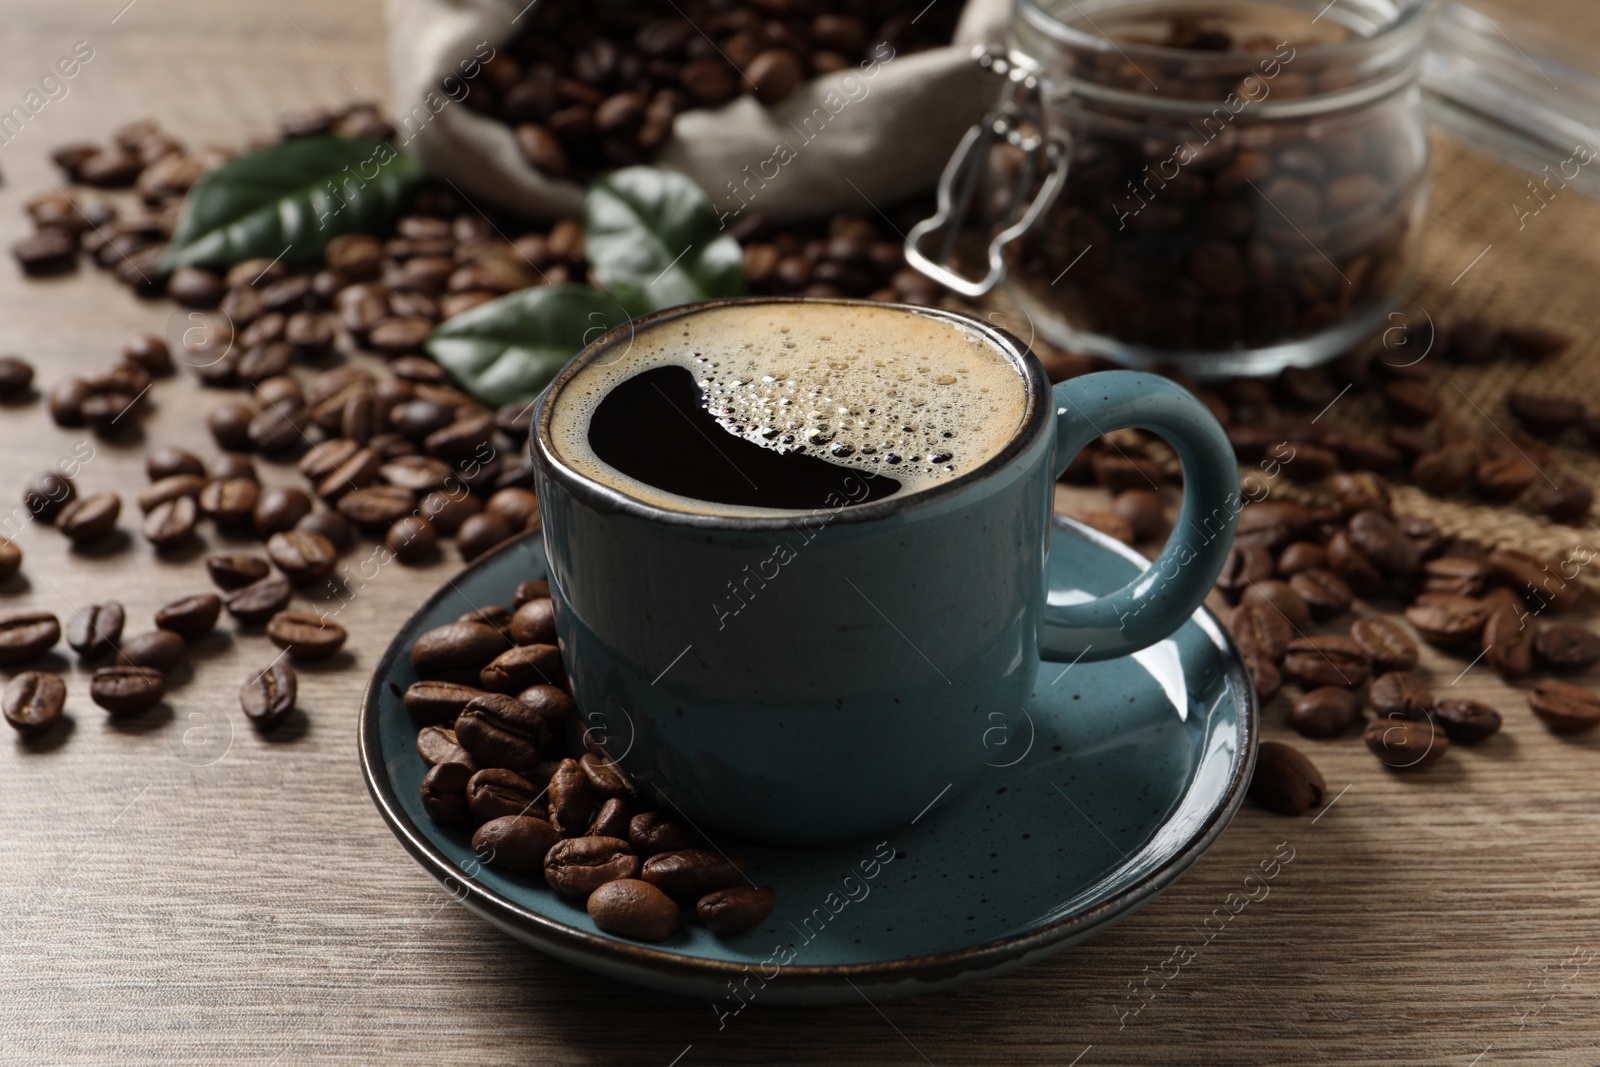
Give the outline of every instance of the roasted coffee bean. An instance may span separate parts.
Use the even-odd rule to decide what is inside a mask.
[[[249,434],[249,426],[256,413],[254,408],[242,402],[233,401],[222,404],[212,409],[206,417],[207,426],[218,447],[225,451],[242,452],[250,450],[252,446]]]
[[[550,598],[550,584],[545,578],[520,582],[513,592],[513,610],[517,610],[532,600]]]
[[[1539,507],[1551,520],[1567,523],[1575,523],[1589,514],[1594,501],[1594,489],[1585,483],[1571,479],[1565,479],[1559,483],[1542,490],[1538,498]]]
[[[1433,644],[1451,646],[1470,643],[1477,640],[1483,629],[1487,613],[1481,601],[1472,598],[1440,593],[1423,593],[1404,612],[1405,617],[1423,638]]]
[[[618,935],[646,941],[663,941],[678,929],[681,914],[678,905],[656,886],[639,879],[628,878],[606,882],[594,890],[587,899],[586,910],[598,928]]]
[[[519,645],[544,644],[555,644],[556,636],[552,601],[547,598],[540,598],[525,603],[519,607],[512,619],[509,632],[512,640]]]
[[[1413,574],[1420,565],[1420,553],[1389,516],[1378,511],[1369,509],[1355,513],[1349,520],[1347,534],[1352,544],[1383,572],[1393,576],[1403,576]]]
[[[92,395],[92,390],[88,383],[81,379],[71,378],[58,383],[48,391],[48,408],[53,421],[60,427],[78,427],[85,424],[83,405]]]
[[[10,538],[0,537],[0,583],[11,580],[20,570],[24,559],[22,551]]]
[[[504,768],[484,768],[472,774],[466,786],[466,800],[473,814],[482,822],[506,816],[521,816],[532,815],[542,819],[546,818],[544,800],[546,791],[515,772]]]
[[[535,528],[539,523],[540,515],[538,499],[531,490],[519,488],[506,488],[495,492],[486,502],[486,513],[501,516],[514,531]]]
[[[49,672],[29,671],[18,674],[6,685],[0,702],[6,721],[24,737],[31,738],[41,736],[60,720],[66,699],[66,685],[59,675]]]
[[[1273,662],[1281,661],[1295,633],[1291,624],[1277,609],[1265,604],[1241,605],[1232,612],[1229,623],[1230,632],[1241,648],[1257,650]]]
[[[273,615],[266,625],[266,634],[275,646],[287,651],[294,659],[313,660],[326,658],[341,650],[349,636],[344,628],[332,618],[313,611],[283,610]]]
[[[125,638],[121,642],[114,663],[119,666],[151,667],[165,674],[169,672],[182,661],[187,651],[187,644],[181,636],[169,630],[157,629]]]
[[[1263,501],[1244,508],[1239,513],[1235,545],[1257,544],[1269,553],[1281,549],[1315,524],[1315,517],[1309,509],[1298,504]],[[1266,573],[1271,574],[1271,561],[1268,555]]]
[[[1412,480],[1421,488],[1436,495],[1447,495],[1460,490],[1472,479],[1480,458],[1475,449],[1464,445],[1450,445],[1423,454],[1417,458],[1412,467]]]
[[[206,484],[206,480],[199,474],[178,474],[166,477],[154,483],[150,487],[140,494],[139,503],[141,510],[147,514],[163,504],[182,498],[196,500]]]
[[[744,859],[738,854],[715,849],[692,848],[655,854],[644,862],[639,876],[675,899],[696,900],[710,892],[736,884],[743,880]]]
[[[292,530],[274,534],[268,539],[266,548],[269,557],[290,581],[300,584],[326,579],[332,575],[338,559],[338,552],[327,539],[313,532]]]
[[[190,596],[168,604],[159,609],[155,615],[155,623],[160,629],[173,632],[187,642],[197,641],[212,631],[219,617],[223,600],[215,594],[206,593]]]
[[[371,485],[366,487],[355,489],[339,497],[336,505],[339,513],[360,529],[375,533],[384,532],[394,523],[416,511],[416,496],[411,490],[393,486]]]
[[[1378,596],[1385,592],[1388,584],[1383,574],[1361,550],[1355,546],[1344,530],[1339,530],[1328,539],[1327,548],[1329,569],[1343,579],[1356,595],[1369,598]]]
[[[143,535],[159,552],[166,552],[181,548],[190,541],[194,534],[199,510],[194,497],[183,496],[158,505],[146,515],[143,525]]]
[[[700,898],[696,905],[696,913],[704,924],[715,933],[728,935],[746,932],[760,926],[770,915],[775,903],[776,892],[770,887],[755,887],[745,883],[714,891]]]
[[[120,602],[110,601],[103,604],[92,605],[77,612],[69,622],[66,633],[67,644],[84,660],[98,658],[114,651],[121,638],[126,613]]]
[[[582,833],[587,826],[593,810],[593,791],[587,774],[576,760],[568,758],[560,761],[548,784],[550,820],[561,834],[569,837]]]
[[[0,664],[13,664],[26,662],[42,655],[56,644],[61,635],[59,621],[55,615],[48,612],[23,610],[0,614]]]
[[[174,369],[174,363],[169,347],[163,339],[153,334],[135,336],[123,348],[123,359],[140,367],[153,376],[163,376],[171,374]]]
[[[1424,566],[1424,591],[1450,594],[1467,597],[1476,597],[1482,592],[1487,575],[1487,567],[1480,561],[1453,556],[1444,556],[1428,561]]]
[[[427,561],[437,555],[438,533],[432,522],[417,515],[408,515],[395,522],[385,534],[385,544],[397,560],[404,564],[415,564]]]
[[[231,527],[246,525],[251,522],[260,494],[259,483],[246,478],[237,477],[210,481],[202,490],[198,500],[201,513],[210,518],[220,526]]]
[[[132,666],[111,666],[98,668],[91,678],[90,691],[91,699],[114,717],[138,714],[151,708],[160,702],[166,691],[165,675],[155,668]]]
[[[1401,457],[1398,451],[1384,442],[1336,431],[1328,431],[1322,435],[1322,444],[1333,451],[1346,469],[1382,473],[1390,470],[1400,463]]]
[[[293,530],[300,521],[312,511],[313,503],[311,498],[305,491],[292,487],[278,487],[262,493],[256,505],[253,521],[257,536],[267,538]]]
[[[1326,791],[1324,779],[1311,761],[1301,752],[1289,745],[1274,741],[1264,741],[1260,745],[1249,791],[1250,796],[1269,810],[1282,815],[1299,816],[1322,804]]]
[[[1297,631],[1309,625],[1311,617],[1310,608],[1290,584],[1281,580],[1268,578],[1252,584],[1245,589],[1240,599],[1240,606],[1262,605],[1275,610]]]
[[[1449,742],[1445,733],[1430,720],[1382,719],[1367,723],[1363,737],[1368,748],[1379,760],[1392,769],[1403,770],[1423,767],[1437,761],[1447,751]]]
[[[454,471],[450,465],[436,458],[420,455],[406,455],[382,464],[379,470],[379,477],[386,483],[399,486],[420,494],[444,489],[451,485]]]
[[[1159,534],[1164,525],[1164,511],[1159,494],[1147,488],[1123,490],[1112,502],[1113,511],[1128,524],[1138,541],[1151,540]]]
[[[622,798],[635,801],[638,796],[637,788],[629,775],[617,764],[604,755],[591,752],[583,755],[579,761],[579,765],[589,781],[593,794],[603,800]]]
[[[474,851],[492,865],[520,874],[533,875],[546,870],[546,858],[562,838],[548,822],[535,816],[508,815],[486,822],[476,830],[471,841]],[[564,881],[580,882],[586,874],[578,863],[563,869],[559,877]],[[595,878],[598,867],[587,870],[588,878]],[[565,895],[581,897],[586,895],[575,890]],[[612,861],[614,866],[627,869],[628,864]]]
[[[1299,541],[1290,544],[1283,549],[1276,562],[1276,573],[1286,580],[1306,570],[1326,568],[1327,558],[1325,549],[1320,545],[1311,542]]]
[[[467,784],[473,773],[466,765],[453,762],[444,762],[433,765],[424,776],[420,788],[420,798],[424,809],[433,820],[442,824],[451,825],[465,821],[468,814]]]
[[[204,477],[205,471],[203,463],[194,453],[174,446],[156,446],[146,455],[145,464],[146,473],[153,484],[168,478],[182,476]]]
[[[471,700],[457,718],[455,725],[457,742],[483,767],[501,767],[522,773],[532,770],[540,761],[538,742],[549,738],[548,723],[537,710],[512,697],[501,694],[488,694]]]
[[[1425,423],[1437,416],[1441,408],[1440,397],[1434,389],[1422,381],[1396,380],[1385,384],[1382,395],[1385,406],[1392,418],[1406,424]]]
[[[1474,744],[1483,741],[1499,730],[1503,719],[1495,709],[1476,701],[1461,699],[1440,700],[1435,707],[1435,718],[1452,742]]]
[[[1487,610],[1480,640],[1484,660],[1505,679],[1520,679],[1533,672],[1535,664],[1535,645],[1540,627],[1536,619],[1517,606],[1502,604]]]
[[[55,471],[45,471],[36,476],[23,492],[23,504],[34,517],[47,523],[54,523],[64,507],[76,499],[76,487],[70,479]]]
[[[1296,574],[1288,580],[1290,588],[1299,595],[1316,618],[1325,619],[1342,615],[1350,609],[1353,599],[1353,592],[1345,582],[1329,569],[1313,568]]]
[[[1539,660],[1546,665],[1559,670],[1573,670],[1585,668],[1600,660],[1600,636],[1583,627],[1567,624],[1557,624],[1546,627],[1535,636],[1534,645]]]
[[[510,538],[515,532],[503,518],[486,512],[470,516],[462,523],[456,534],[457,547],[464,561],[470,562]]]
[[[642,870],[639,858],[630,851],[628,843],[619,839],[600,837],[573,837],[559,841],[549,849],[543,864],[546,881],[556,892],[566,897],[583,900],[603,884],[621,879],[637,878]]]
[[[236,452],[224,452],[213,460],[207,472],[210,480],[220,482],[235,479],[242,479],[259,484],[259,476],[250,457]]]
[[[1368,691],[1367,701],[1381,717],[1426,720],[1434,707],[1434,699],[1423,680],[1411,671],[1393,671],[1374,677]]]
[[[1474,470],[1475,481],[1483,495],[1493,501],[1508,502],[1519,496],[1539,479],[1539,471],[1535,465],[1519,455],[1500,455],[1487,458],[1480,461]]]
[[[631,816],[626,801],[618,797],[613,797],[603,803],[584,836],[600,836],[626,839]]]
[[[257,556],[230,554],[209,557],[205,562],[208,574],[215,585],[224,590],[229,591],[241,588],[268,576],[272,570],[267,560]]]
[[[1528,697],[1530,708],[1550,730],[1557,732],[1582,732],[1600,725],[1600,697],[1587,688],[1558,681],[1548,680],[1537,683]]]
[[[1254,544],[1236,544],[1229,551],[1216,582],[1217,588],[1229,599],[1236,602],[1250,585],[1270,578],[1273,570],[1272,558],[1265,548]]]
[[[1369,471],[1358,471],[1336,475],[1330,482],[1330,488],[1344,513],[1351,515],[1364,511],[1374,511],[1384,515],[1392,515],[1393,509],[1390,488],[1383,478]]]
[[[1490,574],[1510,586],[1532,606],[1541,611],[1561,612],[1576,606],[1583,597],[1583,586],[1577,582],[1564,579],[1558,571],[1558,567],[1531,553],[1512,548],[1502,548],[1491,552],[1486,561]]]
[[[417,510],[418,516],[431,522],[439,533],[453,537],[467,518],[480,513],[483,509],[483,504],[478,498],[467,493],[459,488],[453,493],[439,491],[431,492],[422,499]]]
[[[296,523],[293,529],[320,534],[338,551],[342,551],[350,545],[353,536],[349,522],[336,512],[323,510],[306,515]]]
[[[420,730],[417,737],[416,748],[419,755],[429,766],[445,762],[459,762],[475,772],[478,768],[472,758],[459,744],[453,729],[437,725],[429,725]]]
[[[1325,686],[1310,690],[1295,703],[1290,713],[1290,725],[1299,733],[1309,738],[1326,739],[1344,736],[1361,718],[1360,702],[1351,690],[1339,687]]]
[[[121,506],[121,499],[115,492],[101,492],[85,498],[76,499],[67,504],[56,518],[56,525],[75,546],[85,546],[104,538],[115,529]]]
[[[246,681],[239,692],[240,707],[248,719],[259,729],[269,729],[281,722],[294,707],[297,699],[297,677],[292,667],[281,659]]]
[[[463,622],[476,622],[489,626],[509,639],[509,628],[512,616],[505,608],[499,605],[490,605],[465,613],[458,617],[456,621]]]
[[[536,685],[557,686],[565,677],[558,647],[553,645],[521,645],[507,649],[479,671],[479,682],[484,688],[495,692],[514,693]]]
[[[484,694],[483,690],[453,683],[433,680],[422,680],[411,684],[404,694],[404,703],[413,720],[419,725],[430,725],[453,722],[464,708],[473,698]]]
[[[1360,646],[1350,639],[1334,636],[1300,637],[1289,643],[1283,665],[1284,672],[1307,688],[1327,686],[1357,687],[1367,680],[1371,673],[1370,660]]]
[[[422,634],[413,645],[410,652],[412,662],[419,672],[437,672],[459,668],[479,668],[509,647],[506,638],[492,628],[478,623],[464,623],[456,622],[437,627]]]
[[[1512,414],[1531,432],[1553,435],[1578,422],[1584,416],[1584,406],[1582,401],[1570,395],[1538,394],[1522,391],[1513,391],[1507,395],[1507,405]]]
[[[1270,703],[1281,689],[1283,680],[1282,673],[1273,659],[1258,648],[1246,648],[1242,650],[1243,659],[1253,687],[1261,704]]]
[[[224,605],[229,613],[239,622],[247,624],[263,624],[289,604],[292,594],[288,580],[276,575],[263,578],[246,586],[229,591],[224,599]]]
[[[633,817],[629,827],[628,840],[640,855],[647,856],[695,848],[703,843],[691,826],[660,812],[643,812]]]
[[[1357,620],[1350,627],[1350,638],[1371,661],[1375,669],[1381,672],[1409,671],[1417,665],[1420,653],[1417,645],[1399,625],[1386,618],[1370,617]]]

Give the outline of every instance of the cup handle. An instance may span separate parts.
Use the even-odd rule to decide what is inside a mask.
[[[1185,480],[1181,514],[1162,554],[1144,572],[1118,591],[1081,603],[1048,603],[1039,634],[1042,658],[1055,661],[1102,660],[1123,656],[1160,641],[1179,628],[1202,603],[1220,571],[1231,546],[1241,501],[1236,456],[1220,424],[1203,404],[1190,393],[1161,376],[1127,371],[1112,371],[1088,374],[1056,385],[1053,391],[1057,419],[1053,469],[1057,478],[1084,445],[1111,430],[1136,427],[1157,431],[1179,455]]]

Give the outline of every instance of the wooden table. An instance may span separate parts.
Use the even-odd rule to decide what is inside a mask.
[[[86,700],[86,676],[67,662],[73,727],[39,750],[0,739],[0,1060],[35,1063],[533,1062],[661,1065],[754,1062],[1147,1064],[1154,1063],[1593,1064],[1600,1056],[1600,948],[1596,790],[1600,738],[1557,739],[1532,720],[1521,697],[1479,665],[1452,687],[1508,711],[1505,735],[1413,777],[1384,772],[1356,739],[1307,743],[1339,799],[1316,819],[1285,819],[1247,805],[1214,849],[1167,895],[1103,937],[1015,975],[925,999],[807,1010],[755,1007],[721,1031],[707,1005],[616,984],[535,954],[456,907],[409,859],[378,818],[358,774],[355,714],[367,675],[397,622],[457,564],[387,568],[342,612],[353,640],[336,662],[302,672],[302,717],[269,739],[256,735],[236,710],[238,684],[272,654],[261,637],[234,637],[228,625],[198,647],[165,711],[115,724]],[[12,3],[0,25],[0,109],[8,108],[79,39],[96,50],[63,99],[52,101],[0,151],[0,242],[22,235],[21,203],[56,177],[44,160],[49,147],[152,114],[187,140],[233,142],[268,130],[278,111],[387,94],[379,8],[375,0],[210,4],[191,0]],[[134,332],[167,329],[170,305],[141,302],[97,272],[28,284],[0,263],[0,349],[32,359],[45,383],[106,364]],[[161,603],[207,587],[199,552],[159,560],[137,536],[115,551],[71,554],[55,530],[30,525],[17,536],[27,555],[24,576],[0,588],[0,606],[69,612],[91,600],[120,597],[137,632]],[[86,438],[54,426],[39,402],[0,409],[1,498],[15,502],[22,482]],[[185,377],[158,384],[143,437],[208,451],[198,387]],[[1200,925],[1263,859],[1293,851],[1271,887],[1161,988],[1175,945],[1197,945]],[[141,444],[96,442],[79,484],[132,496],[143,482]],[[1539,4],[1570,43],[1596,45],[1600,23],[1582,0]],[[1522,178],[1507,171],[1497,188],[1450,193],[1486,217],[1521,194]],[[1592,224],[1596,208],[1569,194],[1564,225]],[[1433,656],[1425,666],[1442,688],[1462,664]],[[1573,292],[1592,290],[1594,257],[1573,266]],[[1288,738],[1281,703],[1266,715],[1265,737]]]

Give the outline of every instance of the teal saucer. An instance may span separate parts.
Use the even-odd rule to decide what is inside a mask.
[[[567,962],[626,981],[721,1002],[730,1013],[751,997],[767,1003],[822,1003],[927,993],[1013,970],[1099,933],[1155,897],[1188,868],[1223,831],[1243,798],[1256,749],[1256,701],[1236,649],[1213,615],[1202,608],[1173,637],[1122,661],[1042,665],[1030,702],[1011,714],[993,712],[983,738],[990,770],[967,792],[934,797],[917,820],[871,840],[823,847],[783,848],[718,837],[744,852],[753,882],[777,888],[777,906],[763,927],[723,938],[692,922],[661,945],[631,941],[599,931],[583,910],[534,880],[479,865],[464,831],[436,826],[422,810],[418,789],[426,767],[415,751],[416,730],[400,698],[415,676],[406,651],[418,634],[479,606],[507,603],[517,582],[546,574],[542,542],[530,535],[481,558],[440,589],[404,624],[379,664],[361,709],[360,750],[366,782],[383,817],[411,855],[461,903],[518,939]],[[1132,550],[1068,520],[1058,519],[1050,555],[1051,585],[1084,599],[1121,587],[1145,565]]]

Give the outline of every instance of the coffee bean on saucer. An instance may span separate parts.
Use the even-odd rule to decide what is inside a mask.
[[[430,766],[445,762],[459,762],[475,772],[478,768],[468,753],[460,747],[453,730],[443,726],[431,725],[420,730],[417,737],[416,748],[419,755]]]
[[[539,741],[548,737],[549,725],[539,711],[510,696],[492,693],[472,699],[454,722],[457,741],[482,767],[501,767],[522,773],[529,771],[540,762]]]
[[[585,905],[588,913],[600,929],[622,936],[648,941],[663,941],[677,931],[681,915],[679,906],[664,892],[646,881],[631,878],[611,881],[601,885],[590,894]]]
[[[1435,707],[1435,717],[1451,741],[1466,744],[1480,743],[1499,730],[1503,719],[1495,709],[1476,701],[1461,699],[1440,700]]]
[[[346,629],[331,618],[313,611],[286,610],[275,613],[266,624],[266,635],[278,647],[287,651],[292,657],[302,660],[322,659],[331,656],[343,647],[348,637]]]
[[[1350,638],[1371,660],[1375,669],[1382,672],[1411,670],[1418,662],[1419,650],[1416,644],[1397,623],[1385,618],[1372,617],[1356,620],[1350,627]]]
[[[155,613],[155,623],[160,629],[173,632],[188,642],[198,641],[214,629],[222,608],[222,599],[215,594],[205,593],[186,597],[163,606]]]
[[[757,887],[746,884],[739,884],[711,892],[700,898],[696,905],[696,913],[703,923],[715,933],[725,935],[743,933],[760,926],[770,915],[775,903],[776,892],[770,887]]]
[[[1373,679],[1368,691],[1367,701],[1380,716],[1386,719],[1400,718],[1425,722],[1434,708],[1434,699],[1423,680],[1414,673],[1406,671],[1394,671],[1382,674]]]
[[[462,523],[456,534],[457,547],[464,561],[470,562],[510,538],[515,532],[503,517],[485,512],[471,516]]]
[[[550,821],[563,836],[573,836],[582,832],[587,826],[593,810],[593,792],[588,776],[576,760],[568,758],[561,760],[548,785]]]
[[[459,668],[479,669],[509,647],[506,638],[491,627],[478,623],[455,622],[437,627],[424,633],[414,642],[410,652],[411,661],[419,672],[435,672]]]
[[[538,525],[540,518],[538,497],[530,490],[519,488],[506,488],[495,492],[486,502],[485,513],[499,516],[515,531],[531,529]]]
[[[58,642],[61,635],[59,621],[56,616],[48,612],[24,610],[0,613],[0,664],[23,663],[41,656]]]
[[[1531,710],[1554,732],[1582,732],[1600,725],[1600,697],[1587,688],[1562,682],[1548,680],[1537,683],[1528,697]]]
[[[111,666],[98,668],[91,678],[90,691],[91,699],[114,717],[133,715],[145,711],[159,703],[166,691],[165,675],[160,671],[150,667],[132,666]]]
[[[182,661],[187,651],[187,644],[183,638],[170,630],[160,628],[122,639],[114,663],[119,666],[134,666],[154,668],[164,674],[170,671]]]
[[[641,869],[640,858],[632,853],[627,842],[618,839],[601,837],[569,837],[550,847],[543,864],[546,881],[556,892],[567,897],[582,900],[603,884],[621,879],[639,877]]]
[[[1312,738],[1325,739],[1343,736],[1361,719],[1360,701],[1352,691],[1343,687],[1323,686],[1305,693],[1292,707],[1289,724],[1301,735]]]
[[[631,777],[617,764],[599,753],[590,752],[584,754],[578,762],[581,769],[587,777],[594,795],[604,800],[621,798],[635,801],[638,797],[638,790]]]
[[[125,620],[125,613],[122,605],[114,600],[102,604],[92,605],[79,611],[68,623],[66,634],[67,644],[85,660],[101,657],[112,652],[120,640]]]
[[[474,622],[489,626],[508,639],[512,615],[507,609],[499,605],[489,605],[463,614],[457,618],[457,622]]]
[[[1285,815],[1299,816],[1322,803],[1326,790],[1323,778],[1310,759],[1290,745],[1273,741],[1262,741],[1259,747],[1256,765],[1249,789],[1249,795],[1269,810]]]
[[[1379,760],[1392,769],[1403,770],[1423,767],[1437,761],[1446,752],[1449,743],[1446,734],[1430,720],[1380,719],[1367,724],[1363,737],[1368,748]]]
[[[60,676],[51,672],[27,671],[17,675],[6,685],[0,701],[6,721],[24,737],[38,737],[46,732],[60,719],[66,699],[66,686]]]
[[[466,787],[466,798],[471,811],[479,820],[486,821],[508,815],[535,815],[542,819],[547,819],[546,791],[515,772],[504,768],[484,768],[471,775]]]
[[[424,776],[420,788],[420,798],[424,809],[434,821],[448,825],[464,822],[469,812],[466,789],[473,772],[463,764],[451,762],[434,764]]]
[[[553,881],[546,860],[559,845],[568,845],[548,822],[535,816],[507,815],[485,822],[473,835],[472,846],[476,854],[486,857],[488,863],[515,873],[531,875],[545,872],[547,881],[565,895],[581,899],[600,884],[600,872],[610,869],[625,872],[637,869],[637,857],[617,858],[611,855],[602,856],[598,852],[564,861]],[[570,891],[562,890],[563,885],[571,886]]]
[[[267,622],[273,615],[287,607],[292,596],[292,591],[288,581],[279,575],[270,575],[251,584],[228,592],[224,598],[224,607],[237,621],[247,624],[261,624]]]
[[[549,581],[542,579],[523,581],[515,589],[513,595],[513,610],[518,610],[530,601],[538,599],[548,599],[550,595]]]
[[[297,699],[297,680],[294,669],[280,659],[247,680],[241,688],[239,698],[241,710],[258,729],[267,730],[280,723],[294,707]]]
[[[101,492],[86,498],[75,499],[62,508],[56,519],[56,525],[75,546],[86,546],[106,536],[115,528],[121,505],[121,499],[115,492]]]
[[[710,848],[693,848],[655,854],[645,861],[641,869],[640,877],[676,899],[696,900],[710,892],[736,884],[743,880],[744,860],[738,854]]]
[[[1589,666],[1600,660],[1600,635],[1582,627],[1569,624],[1554,624],[1546,627],[1536,635],[1534,646],[1539,660],[1547,666],[1560,670],[1578,670]]]
[[[413,720],[420,726],[452,722],[473,698],[484,694],[484,689],[437,680],[421,680],[410,684],[404,695],[404,703]]]
[[[619,797],[613,797],[603,803],[589,827],[585,832],[585,836],[600,836],[626,839],[631,816],[627,803]]]
[[[267,559],[255,556],[234,554],[209,557],[205,562],[208,573],[214,584],[224,591],[236,590],[267,577],[272,571]]]
[[[1283,667],[1285,673],[1306,687],[1338,686],[1355,688],[1367,680],[1371,672],[1370,661],[1360,647],[1351,639],[1332,636],[1296,638],[1288,645]]]
[[[531,599],[518,607],[512,619],[509,632],[512,640],[518,645],[555,644],[556,634],[552,601],[547,598]]]
[[[550,644],[515,645],[498,656],[479,671],[478,679],[483,688],[496,692],[510,693],[519,692],[533,685],[553,686],[563,681],[565,676],[558,646]]]
[[[661,812],[644,812],[634,816],[629,824],[628,841],[640,855],[651,856],[661,853],[695,848],[703,844],[697,832],[689,825]]]

